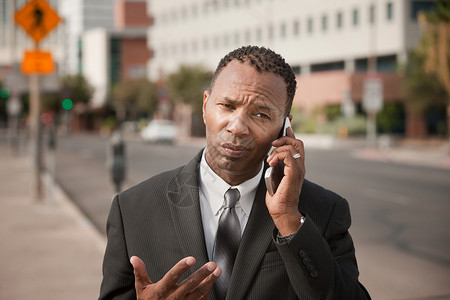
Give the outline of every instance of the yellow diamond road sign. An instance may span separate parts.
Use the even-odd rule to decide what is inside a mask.
[[[57,13],[53,9],[45,0],[29,0],[20,10],[16,11],[14,18],[16,23],[20,25],[31,38],[37,43],[42,39],[58,25],[61,20]]]

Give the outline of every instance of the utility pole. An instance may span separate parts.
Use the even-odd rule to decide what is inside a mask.
[[[42,157],[43,159],[42,138],[42,131],[41,116],[42,108],[40,96],[40,89],[39,80],[40,74],[47,74],[54,71],[53,61],[50,53],[42,52],[39,49],[39,42],[51,31],[58,25],[61,19],[49,4],[44,0],[33,0],[27,2],[22,8],[15,12],[14,19],[34,41],[34,49],[31,51],[26,51],[22,65],[22,72],[29,74],[30,108],[31,144],[32,160],[32,172],[33,188],[32,192],[34,197],[37,201],[42,201],[42,188],[41,175],[43,166]]]
[[[376,26],[376,1],[372,1],[370,8],[370,41],[369,50],[370,52],[368,60],[368,74],[364,82],[363,108],[365,109],[367,116],[367,123],[366,142],[368,147],[375,147],[377,140],[377,133],[376,120],[377,112],[381,110],[383,101],[383,87],[382,82],[377,73],[376,44],[377,35]]]

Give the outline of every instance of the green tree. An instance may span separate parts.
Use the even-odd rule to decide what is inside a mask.
[[[113,89],[113,100],[119,122],[125,121],[128,117],[135,120],[141,115],[151,115],[156,111],[158,102],[157,97],[157,90],[155,84],[145,79],[130,79],[118,83]]]
[[[202,111],[203,95],[204,90],[208,88],[213,73],[200,66],[189,66],[183,65],[174,73],[170,74],[167,78],[166,82],[171,100],[176,103],[179,102],[191,105],[195,113],[199,113]]]
[[[447,131],[450,139],[450,2],[447,0],[438,0],[436,7],[434,10],[426,14],[419,14],[419,21],[422,33],[423,33],[421,42],[417,52],[424,57],[424,61],[423,67],[426,74],[431,75],[439,82],[446,91],[447,109]]]
[[[93,89],[87,81],[84,76],[80,75],[69,75],[62,78],[62,83],[61,94],[63,98],[69,98],[73,101],[75,106],[78,102],[79,103],[87,104],[91,98],[93,93]]]
[[[405,98],[405,108],[407,117],[406,132],[409,137],[422,137],[426,135],[425,111],[431,105],[435,105],[443,102],[446,98],[446,93],[443,87],[433,74],[429,74],[425,73],[423,68],[425,59],[422,53],[418,50],[410,52],[408,59],[408,63],[404,68],[403,73],[404,75],[403,90]]]

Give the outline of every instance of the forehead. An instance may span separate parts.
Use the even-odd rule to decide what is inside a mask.
[[[286,104],[287,98],[287,85],[282,77],[277,74],[269,72],[258,72],[255,67],[252,66],[247,62],[242,63],[234,59],[223,68],[217,77],[212,88],[213,93],[216,91],[222,93],[226,92],[231,93],[235,92],[252,94],[258,98],[266,98],[277,104],[277,106]]]

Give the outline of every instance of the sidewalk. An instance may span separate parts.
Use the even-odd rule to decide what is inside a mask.
[[[1,222],[0,231],[1,248],[0,263],[0,299],[10,300],[23,299],[47,300],[52,299],[94,299],[98,298],[101,279],[101,268],[104,250],[106,242],[71,202],[67,199],[62,191],[56,188],[50,191],[53,197],[45,199],[43,203],[36,203],[31,196],[31,187],[30,164],[28,156],[24,155],[16,157],[11,156],[5,144],[0,144],[0,218]],[[44,178],[48,183],[50,178]]]
[[[372,160],[388,163],[395,163],[418,166],[438,168],[450,170],[450,155],[448,145],[444,142],[437,142],[411,141],[405,140],[399,144],[388,147],[368,148],[363,147],[353,151],[352,155],[357,158]]]

